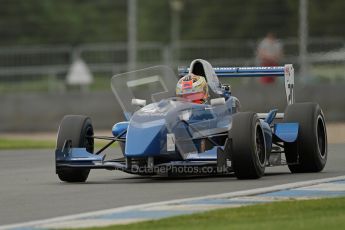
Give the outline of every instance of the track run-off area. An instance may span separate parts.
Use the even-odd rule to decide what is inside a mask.
[[[203,196],[247,190],[303,181],[340,176],[345,175],[345,144],[329,144],[328,161],[324,170],[320,173],[291,174],[286,166],[267,168],[265,176],[258,180],[238,180],[233,176],[196,176],[172,178],[159,176],[153,177],[145,177],[127,174],[118,171],[92,170],[86,183],[72,184],[60,182],[54,171],[54,149],[42,150],[0,150],[0,225],[4,225],[50,218],[119,207],[179,199]]]

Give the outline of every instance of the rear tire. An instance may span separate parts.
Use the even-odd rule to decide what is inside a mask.
[[[285,154],[289,169],[293,173],[316,172],[322,171],[326,164],[328,153],[327,134],[325,121],[323,113],[319,105],[314,103],[297,103],[288,106],[285,111],[284,122],[295,122],[299,123],[299,128],[297,141],[294,143],[285,143]]]
[[[252,112],[240,112],[233,115],[232,126],[230,137],[228,137],[232,139],[232,155],[231,153],[232,166],[234,170],[235,176],[239,179],[257,179],[263,176],[264,174],[266,162],[266,151],[264,133],[260,123],[260,121],[256,114]]]
[[[66,140],[71,140],[72,144],[72,149],[73,147],[86,148],[87,152],[93,153],[94,149],[94,142],[93,138],[88,138],[85,136],[93,136],[93,127],[90,118],[85,116],[77,115],[68,115],[63,118],[60,124],[57,141],[57,149],[62,150]],[[57,168],[56,171],[60,180],[67,182],[85,182],[89,175],[90,169],[66,168]]]

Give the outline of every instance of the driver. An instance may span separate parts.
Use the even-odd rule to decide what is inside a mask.
[[[194,103],[203,104],[207,103],[209,95],[208,92],[208,86],[206,81],[204,77],[193,74],[187,74],[178,81],[176,88],[176,95],[183,98],[191,101]]]

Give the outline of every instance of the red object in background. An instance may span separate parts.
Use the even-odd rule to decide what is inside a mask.
[[[271,84],[275,82],[275,77],[271,77],[267,76],[268,77],[262,77],[260,78],[260,82],[263,84]],[[265,61],[261,63],[261,66],[266,67],[274,66],[278,66],[278,63],[273,61]]]
[[[264,84],[270,84],[275,82],[275,78],[274,77],[270,77],[266,76],[268,77],[262,77],[260,78],[260,82]]]

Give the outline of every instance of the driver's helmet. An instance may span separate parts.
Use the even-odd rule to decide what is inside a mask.
[[[204,77],[193,74],[187,74],[178,81],[176,88],[176,96],[181,97],[196,103],[202,104],[207,102],[209,96],[208,93],[208,86],[206,81]]]

